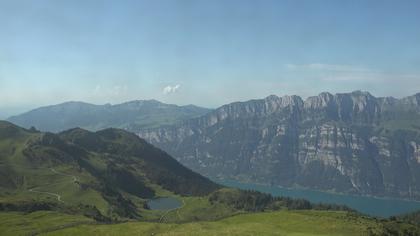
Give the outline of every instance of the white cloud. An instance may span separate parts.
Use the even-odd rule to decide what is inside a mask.
[[[388,77],[383,76],[380,74],[354,74],[351,74],[347,75],[335,75],[323,77],[321,79],[325,81],[343,81],[341,82],[350,81],[357,81],[364,82],[373,81],[384,80]]]
[[[128,88],[126,85],[123,86],[118,85],[114,86],[111,90],[110,93],[115,96],[119,96],[125,94],[127,92]]]
[[[315,63],[311,63],[313,64],[285,64],[286,68],[293,70],[313,70],[324,71],[343,72],[373,72],[373,70],[366,68],[355,66],[349,65],[329,64]]]
[[[96,85],[94,89],[93,90],[93,95],[96,96],[108,96],[106,97],[113,96],[117,96],[124,95],[128,90],[128,86],[126,85],[117,85],[110,87],[104,87],[100,85]]]
[[[310,73],[311,77],[326,81],[330,81],[349,82],[354,81],[354,82],[383,81],[391,78],[396,75],[391,75],[383,71],[375,70],[369,68],[358,66],[349,65],[331,64],[314,63],[310,64],[285,64],[285,67],[290,70],[296,72]]]
[[[96,85],[93,91],[93,95],[95,95],[95,96],[100,94],[100,93],[102,89],[101,85]]]
[[[178,83],[177,85],[171,86],[169,85],[163,88],[163,94],[168,94],[177,92],[179,90],[180,86]]]
[[[349,81],[366,82],[385,83],[389,84],[394,83],[411,83],[415,81],[420,81],[420,75],[412,74],[397,73],[393,73],[381,71],[368,71],[364,72],[343,72],[331,73],[331,75],[323,76],[321,79],[325,81],[343,81],[341,82]]]

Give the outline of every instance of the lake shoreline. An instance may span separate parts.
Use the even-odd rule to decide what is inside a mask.
[[[269,193],[274,196],[279,196],[305,199],[313,203],[320,203],[345,205],[362,213],[371,216],[385,218],[408,213],[416,210],[420,210],[420,201],[370,196],[339,193],[315,190],[304,188],[294,188],[251,183],[243,182],[235,180],[229,179],[212,178],[212,180],[220,184],[230,187],[238,188],[246,190],[256,190],[262,192]]]
[[[147,201],[147,206],[148,206],[150,210],[157,210],[166,211],[170,210],[177,209],[180,207],[182,207],[183,203],[178,199],[177,198],[168,196],[169,197],[159,197],[151,199]]]
[[[250,182],[233,179],[209,178],[213,181],[217,183],[221,184],[225,181],[230,181],[237,182],[243,184],[260,185],[258,186],[270,187],[286,189],[291,190],[298,190],[311,191],[315,192],[331,194],[349,196],[374,198],[380,200],[395,200],[399,201],[416,202],[420,204],[420,200],[415,200],[403,198],[390,197],[370,195],[368,194],[358,194],[348,193],[338,192],[331,190],[322,190],[314,189],[302,186],[289,187],[278,185],[272,185],[260,183]]]

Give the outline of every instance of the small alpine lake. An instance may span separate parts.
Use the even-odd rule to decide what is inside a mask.
[[[148,207],[152,210],[169,210],[181,207],[182,206],[182,202],[178,199],[173,197],[160,197],[158,198],[152,199],[147,202]]]
[[[262,192],[269,193],[275,196],[282,196],[294,198],[301,198],[306,199],[313,203],[325,203],[346,205],[362,213],[379,217],[387,217],[407,213],[418,210],[420,210],[420,202],[416,201],[403,200],[399,199],[381,198],[342,194],[331,193],[313,190],[304,189],[286,188],[274,186],[270,186],[248,183],[244,183],[232,180],[226,180],[214,179],[216,182],[226,186],[231,187],[248,190],[256,190]]]

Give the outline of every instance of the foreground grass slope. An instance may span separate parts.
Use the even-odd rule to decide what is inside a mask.
[[[147,235],[359,235],[368,234],[372,229],[380,233],[380,228],[373,222],[366,220],[359,220],[347,219],[345,213],[337,212],[325,212],[297,211],[293,212],[283,211],[277,212],[248,214],[240,215],[213,222],[201,222],[181,224],[162,224],[128,223],[116,225],[104,225],[98,226],[84,225],[53,232],[47,235]]]
[[[116,224],[94,224],[90,219],[51,212],[38,212],[29,214],[13,213],[0,213],[0,231],[2,235],[28,235],[32,234],[57,236],[66,235],[187,235],[292,235],[300,236],[325,235],[418,235],[418,231],[411,225],[399,223],[399,231],[391,231],[390,223],[359,216],[348,212],[343,212],[308,210],[300,210],[298,211],[279,211],[262,213],[242,214],[215,221],[206,221],[177,224],[170,223],[132,222]]]
[[[72,215],[49,211],[39,211],[27,214],[20,212],[0,212],[0,235],[31,235],[43,232],[60,229],[60,228],[73,226],[79,224],[86,224],[95,222],[90,218],[78,215]]]

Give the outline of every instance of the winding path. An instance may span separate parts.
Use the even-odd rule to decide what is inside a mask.
[[[47,194],[53,196],[57,198],[57,201],[64,203],[63,199],[62,201],[61,198],[63,196],[59,195],[61,194],[55,193],[44,191],[34,190],[41,187],[45,187],[55,185],[60,184],[62,183],[53,183],[55,184],[50,184],[48,185],[35,187],[28,190],[30,192],[36,193]],[[48,168],[54,173],[60,175],[67,176],[72,178],[71,182],[75,183],[79,180],[78,179],[76,176],[63,173],[61,173],[57,171],[53,168]]]
[[[47,192],[42,191],[34,190],[35,188],[39,188],[37,187],[27,190],[30,192],[45,194],[51,195],[55,197],[57,197],[57,199],[59,202],[63,202],[63,203],[65,202],[61,200],[61,195],[55,193]]]

